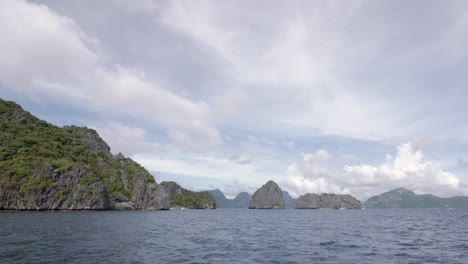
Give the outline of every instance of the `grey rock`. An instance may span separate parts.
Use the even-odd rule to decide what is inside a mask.
[[[272,181],[268,181],[267,183],[260,188],[253,194],[251,202],[250,201],[249,209],[284,209],[285,207],[281,189],[279,187],[276,183]]]
[[[217,189],[213,190],[208,190],[209,193],[215,198],[216,202],[217,208],[232,208],[232,200],[225,197],[224,193],[219,190],[220,189]]]
[[[286,191],[282,191],[283,197],[283,201],[284,199],[286,209],[291,209],[295,207],[296,203],[296,199],[292,198],[288,192]]]
[[[114,204],[116,205],[114,206],[116,210],[135,210],[135,208],[133,204],[134,203],[128,202],[119,202]]]
[[[101,152],[109,156],[113,156],[112,155],[110,151],[111,150],[107,143],[103,140],[95,130],[86,127],[70,126],[65,126],[62,128],[80,137],[81,141],[87,144],[89,148],[92,152],[96,154],[100,152]]]
[[[348,209],[361,209],[362,205],[360,201],[348,194],[344,195],[330,194],[324,193],[326,194],[313,194],[309,193],[299,197],[296,202],[296,209],[339,209],[343,208]]]
[[[44,171],[38,172],[34,177],[43,178],[48,178],[55,183],[49,186],[46,186],[39,190],[28,189],[20,195],[21,190],[17,190],[13,188],[8,188],[0,184],[0,209],[21,210],[107,210],[112,208],[108,195],[107,190],[101,180],[94,175],[87,173],[86,169],[72,167],[67,172],[53,172],[51,167]],[[89,184],[83,184],[82,180],[86,175],[95,180]]]
[[[246,192],[241,192],[232,200],[232,204],[233,208],[248,208],[251,200],[252,196]]]
[[[137,163],[121,154],[113,155],[107,143],[100,137],[96,131],[85,127],[72,126],[60,128],[39,119],[21,108],[18,104],[0,99],[0,121],[6,122],[11,129],[23,130],[33,128],[36,133],[25,146],[26,150],[38,140],[46,141],[59,138],[65,135],[68,141],[62,141],[60,145],[54,145],[55,150],[59,146],[59,152],[63,151],[64,156],[57,158],[52,158],[45,154],[39,157],[41,162],[31,167],[22,166],[28,170],[20,175],[8,175],[8,167],[0,167],[0,210],[111,210],[115,209],[154,210],[162,210],[171,208],[171,190],[157,184],[152,175]],[[75,162],[75,156],[71,155],[71,149],[87,152],[79,162]],[[3,139],[9,135],[0,133],[0,148],[7,146],[12,141]],[[14,164],[15,159],[11,159],[9,165],[19,169],[22,165]],[[75,148],[77,139],[83,143],[79,148]],[[17,142],[26,142],[24,136]],[[49,150],[45,146],[44,154]]]

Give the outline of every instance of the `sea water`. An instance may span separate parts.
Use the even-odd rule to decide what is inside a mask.
[[[468,263],[468,210],[431,209],[371,210],[273,210],[218,209],[212,210],[130,211],[73,211],[51,212],[0,212],[0,263],[283,263]]]

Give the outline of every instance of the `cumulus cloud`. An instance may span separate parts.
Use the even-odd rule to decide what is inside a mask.
[[[326,150],[321,149],[313,153],[302,153],[299,167],[296,163],[290,165],[287,170],[287,178],[281,182],[285,187],[286,189],[290,190],[292,196],[296,197],[305,193],[323,193],[327,192],[336,193],[345,193],[349,190],[340,187],[339,185],[330,180],[331,173],[328,168],[327,162],[332,159],[332,155]]]
[[[410,143],[405,143],[398,146],[396,156],[387,155],[385,163],[379,166],[375,166],[366,164],[358,165],[345,165],[342,171],[329,171],[328,167],[326,163],[332,157],[326,151],[320,150],[313,154],[303,154],[300,166],[302,170],[294,162],[288,169],[285,183],[287,187],[292,189],[297,194],[302,194],[306,192],[322,192],[351,193],[361,198],[366,198],[399,187],[404,187],[415,191],[419,193],[429,193],[442,196],[447,196],[465,194],[466,190],[461,181],[456,175],[442,169],[440,165],[434,162],[424,160],[423,153],[419,150],[415,150]]]
[[[235,179],[229,184],[225,184],[223,192],[227,198],[234,198],[241,192],[246,192],[252,195],[256,190],[256,189],[260,187],[255,187],[249,186],[246,184],[241,183],[239,180]]]
[[[222,143],[222,139],[217,129],[208,123],[207,118],[208,107],[205,103],[192,101],[163,88],[161,84],[146,80],[144,70],[118,65],[106,65],[105,58],[92,43],[96,43],[93,38],[84,33],[72,19],[58,14],[44,5],[33,4],[23,1],[6,0],[0,3],[0,35],[5,36],[0,45],[0,82],[7,88],[40,100],[65,100],[90,111],[109,116],[125,116],[142,120],[165,127],[169,137],[183,148],[190,149],[201,149],[213,147]]]
[[[145,129],[134,127],[129,127],[119,123],[111,121],[106,124],[102,126],[93,127],[99,134],[103,140],[107,142],[111,147],[111,152],[115,154],[118,153],[122,153],[127,156],[135,155],[133,154],[137,153],[142,153],[149,152],[154,150],[157,144],[156,143],[150,144],[147,136],[147,132]]]
[[[348,166],[344,166],[344,172],[347,177],[346,182],[354,185],[358,190],[361,184],[365,186],[371,186],[381,190],[383,187],[390,188],[405,187],[420,193],[430,193],[443,196],[452,195],[461,192],[460,178],[451,173],[443,170],[437,163],[423,160],[423,153],[419,150],[415,150],[410,143],[399,145],[396,157],[394,158],[388,155],[386,163],[379,166],[362,165]]]

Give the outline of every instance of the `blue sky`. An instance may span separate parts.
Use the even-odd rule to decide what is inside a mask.
[[[431,193],[442,196],[468,195],[468,127],[465,121],[467,116],[468,36],[468,6],[465,1],[296,1],[134,1],[127,0],[75,1],[43,0],[39,1],[5,0],[0,2],[0,97],[16,101],[34,114],[57,125],[75,124],[95,128],[116,153],[121,152],[139,162],[154,174],[157,180],[175,180],[185,187],[196,190],[218,188],[233,196],[241,191],[252,192],[268,180],[274,180],[295,196],[310,192],[350,193],[361,199],[398,187],[406,187],[420,193]]]

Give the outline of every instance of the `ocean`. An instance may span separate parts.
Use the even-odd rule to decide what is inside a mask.
[[[445,263],[468,263],[468,210],[431,209],[301,210],[288,209],[278,210],[218,209],[212,210],[130,211],[112,211],[0,212],[0,263]]]

